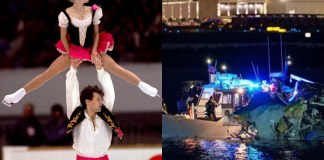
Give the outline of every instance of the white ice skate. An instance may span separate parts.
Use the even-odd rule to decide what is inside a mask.
[[[24,88],[22,88],[20,89],[14,93],[9,95],[6,95],[3,100],[2,103],[9,107],[11,107],[14,103],[18,103],[26,94],[26,92]]]
[[[158,96],[159,97],[158,93],[157,95],[158,90],[155,88],[146,83],[141,81],[140,83],[139,81],[138,87],[145,93],[152,97]]]

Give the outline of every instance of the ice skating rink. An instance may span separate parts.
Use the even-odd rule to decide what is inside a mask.
[[[76,156],[75,151],[70,147],[32,147],[22,146],[18,147],[6,146],[2,146],[3,156],[3,160],[74,160]],[[155,156],[162,155],[162,150],[161,145],[131,145],[127,146],[119,146],[111,147],[108,151],[109,160],[149,160]]]

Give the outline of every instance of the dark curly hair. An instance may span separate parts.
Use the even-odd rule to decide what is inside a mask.
[[[97,93],[101,95],[102,97],[104,94],[103,92],[97,85],[93,86],[89,86],[91,85],[87,86],[82,90],[82,91],[80,95],[81,106],[85,109],[86,109],[86,105],[85,100],[92,100],[93,98],[93,93]]]

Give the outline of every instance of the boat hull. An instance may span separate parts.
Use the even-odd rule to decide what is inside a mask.
[[[162,137],[170,138],[173,137],[195,137],[204,138],[209,137],[207,138],[224,139],[229,138],[231,134],[233,135],[238,134],[241,129],[241,125],[234,124],[224,123],[222,119],[216,122],[212,121],[203,120],[189,119],[184,118],[184,117],[168,115],[162,115]]]

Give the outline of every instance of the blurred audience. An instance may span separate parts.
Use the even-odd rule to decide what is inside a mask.
[[[66,115],[63,110],[62,106],[59,104],[55,104],[52,106],[51,113],[51,117],[49,121],[46,126],[45,131],[46,138],[45,143],[46,145],[57,146],[64,145],[68,145],[72,144],[71,142],[72,138],[67,136],[66,133],[66,127],[68,123],[68,120]]]
[[[37,118],[35,117],[34,112],[34,105],[31,103],[27,103],[24,105],[23,112],[23,117],[13,126],[6,131],[10,132],[6,134],[7,136],[7,141],[12,145],[21,145],[34,146],[38,146],[42,144],[44,139],[44,134],[42,126]]]
[[[21,1],[15,0],[4,0],[0,2],[1,9],[0,20],[1,24],[6,24],[0,26],[0,68],[38,67],[39,66],[49,66],[52,61],[59,56],[54,45],[60,37],[58,23],[58,15],[62,9],[71,4],[68,0],[59,1],[59,0],[40,1],[34,0],[25,0]],[[94,0],[90,0],[89,6],[95,3],[102,6],[104,15],[101,21],[100,29],[112,33],[115,40],[115,46],[113,51],[108,54],[118,62],[161,62],[161,1],[155,0],[129,0],[125,1],[115,0],[104,1]]]

